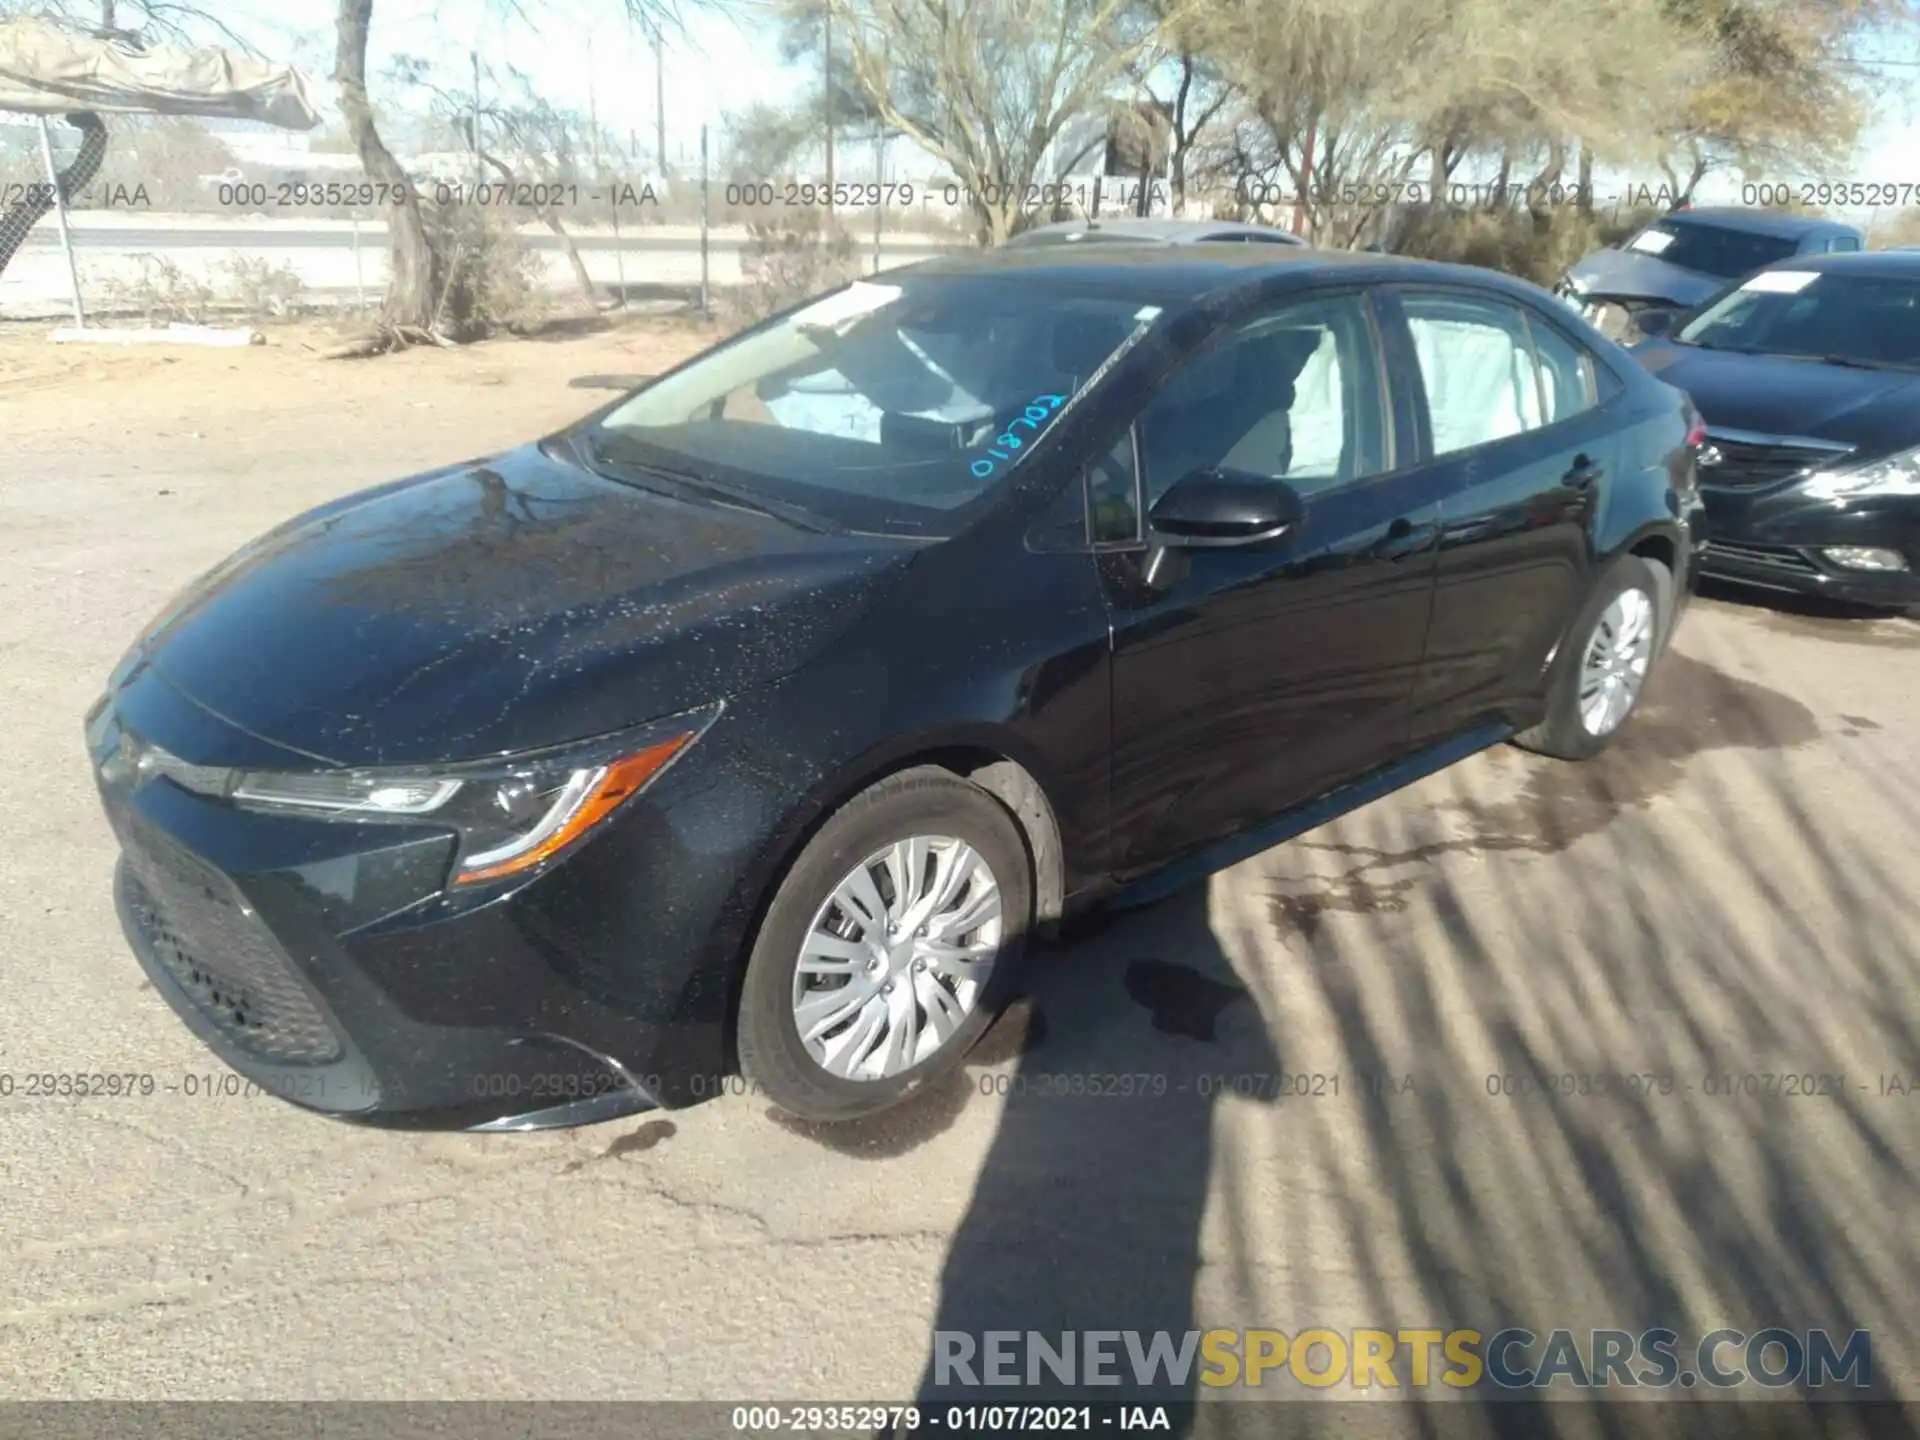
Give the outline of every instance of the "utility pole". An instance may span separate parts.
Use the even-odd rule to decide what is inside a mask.
[[[826,205],[829,218],[833,213],[834,159],[834,102],[832,56],[832,37],[833,33],[831,1],[830,0],[823,21],[823,110],[825,125],[825,161]]]
[[[477,49],[470,52],[473,89],[470,142],[473,153],[473,165],[476,187],[484,182],[484,172],[481,158],[480,123],[480,71]]]
[[[86,324],[82,296],[72,241],[68,225],[67,194],[55,165],[48,119],[43,115],[38,117],[42,155],[54,202],[60,239],[69,272],[72,306],[76,328],[84,329]]]
[[[703,123],[700,129],[700,185],[701,207],[700,238],[700,312],[703,318],[711,318],[712,314],[709,277],[709,195],[708,126]]]
[[[590,138],[594,183],[598,184],[602,173],[600,143],[600,132],[597,119],[597,107],[594,80],[592,48],[589,44],[586,67],[590,126]]]
[[[875,194],[873,272],[878,274],[882,265],[882,239],[888,192],[886,181],[886,121],[877,108],[874,117]],[[883,36],[882,73],[890,86],[890,32]]]
[[[656,155],[659,178],[664,181],[667,174],[667,156],[665,136],[664,35],[656,30],[654,37],[656,84]]]

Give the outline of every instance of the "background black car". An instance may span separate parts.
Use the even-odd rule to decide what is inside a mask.
[[[284,524],[195,584],[136,642],[87,720],[90,749],[123,856],[117,882],[123,927],[159,993],[234,1068],[301,1105],[379,1123],[524,1129],[700,1100],[738,1065],[776,1103],[817,1120],[885,1107],[960,1060],[1013,982],[1027,935],[1091,904],[1157,895],[1507,737],[1570,759],[1597,753],[1619,730],[1688,595],[1694,418],[1686,402],[1534,287],[1480,271],[1274,246],[1101,247],[956,255],[858,283],[749,330],[545,441],[345,498]]]
[[[1649,311],[1682,311],[1708,300],[1728,284],[1773,263],[1797,256],[1861,251],[1865,242],[1859,229],[1826,219],[1746,207],[1700,207],[1677,211],[1640,230],[1621,245],[1592,252],[1569,269],[1554,290],[1612,338],[1636,339],[1639,316]]]
[[[1649,372],[1688,391],[1709,423],[1709,444],[1700,457],[1699,481],[1705,503],[1703,572],[1738,581],[1894,609],[1920,604],[1920,311],[1920,253],[1808,256],[1773,266],[1721,295],[1672,335],[1642,343],[1633,352]]]

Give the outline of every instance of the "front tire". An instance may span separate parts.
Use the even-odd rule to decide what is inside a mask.
[[[1549,685],[1547,713],[1539,724],[1513,737],[1514,744],[1536,753],[1567,760],[1585,760],[1597,755],[1612,743],[1636,708],[1652,666],[1666,648],[1674,585],[1666,567],[1641,556],[1621,556],[1604,574],[1563,640]]]
[[[857,796],[829,819],[796,858],[767,911],[749,957],[738,1015],[738,1047],[743,1076],[783,1110],[812,1122],[846,1121],[885,1110],[958,1066],[1001,1009],[1033,923],[1032,861],[1013,815],[987,792],[941,768],[920,767],[888,777]]]

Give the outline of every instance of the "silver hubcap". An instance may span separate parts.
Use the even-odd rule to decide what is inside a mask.
[[[792,994],[794,1020],[809,1054],[828,1074],[864,1082],[894,1077],[926,1061],[943,1048],[973,1010],[994,964],[1002,933],[1001,893],[991,869],[968,844],[952,837],[916,835],[870,856],[842,879],[816,913],[798,959]]]
[[[1608,735],[1622,723],[1636,701],[1650,663],[1653,641],[1654,603],[1645,591],[1628,588],[1615,598],[1602,616],[1590,640],[1582,668],[1579,701],[1582,724],[1594,736]]]

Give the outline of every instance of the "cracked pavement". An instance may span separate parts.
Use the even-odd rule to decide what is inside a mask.
[[[1913,1398],[1920,1315],[1920,748],[1920,628],[1715,595],[1697,603],[1621,744],[1585,768],[1494,750],[1039,958],[1031,987],[960,1078],[893,1116],[831,1133],[776,1119],[751,1095],[554,1135],[473,1137],[358,1131],[268,1099],[210,1094],[225,1072],[148,989],[117,931],[108,885],[114,849],[87,776],[79,720],[126,642],[181,584],[272,523],[344,490],[516,441],[599,402],[569,378],[655,369],[695,340],[637,328],[608,336],[325,365],[292,348],[86,361],[73,373],[0,381],[0,655],[14,777],[0,792],[0,1074],[15,1077],[0,1127],[0,1398],[908,1398],[919,1380],[933,1325],[1385,1327],[1870,1328],[1880,1380]],[[24,1076],[68,1072],[154,1075],[149,1097],[28,1100]],[[1845,1075],[1817,1095],[1708,1095],[1708,1075]],[[1542,1093],[1547,1075],[1668,1077],[1672,1090],[1609,1088]],[[1071,1076],[1146,1076],[1144,1095],[1074,1095]]]

